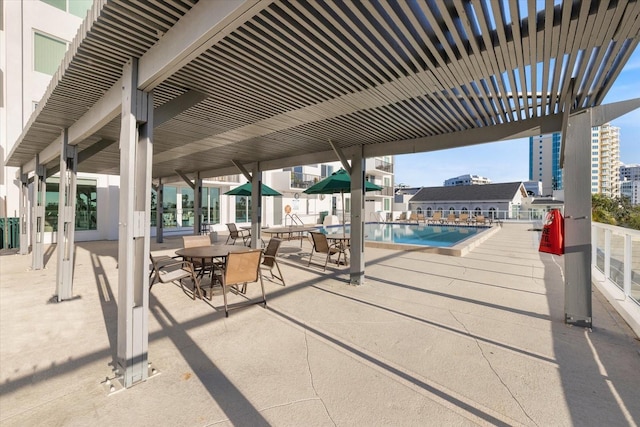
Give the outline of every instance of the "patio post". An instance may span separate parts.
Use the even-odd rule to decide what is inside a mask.
[[[77,177],[77,165],[78,161],[77,146],[69,146],[68,141],[68,129],[63,129],[60,159],[60,173],[58,208],[57,253],[56,288],[57,301],[72,299],[73,294],[74,235],[75,231]]]
[[[29,250],[29,224],[28,215],[29,209],[28,202],[29,204],[28,189],[28,176],[26,172],[25,174],[21,166],[20,175],[20,199],[19,210],[20,220],[19,224],[20,232],[20,241],[19,254],[26,255]]]
[[[564,135],[564,154],[565,220],[565,252],[564,259],[565,281],[565,322],[571,324],[592,327],[591,262],[591,218],[590,163],[592,114],[590,109],[569,117],[566,135]]]
[[[156,243],[163,243],[163,233],[164,229],[163,218],[164,189],[164,185],[162,182],[162,178],[159,178],[159,181],[156,192]]]
[[[261,226],[262,220],[261,216],[262,204],[262,173],[259,167],[257,163],[252,170],[251,179],[252,186],[251,207],[251,248],[255,249],[260,248],[261,236]]]
[[[46,170],[44,165],[40,164],[39,156],[36,154],[35,163],[35,172],[31,207],[32,211],[31,220],[32,224],[31,228],[32,234],[32,270],[44,269],[44,233],[46,192]]]
[[[350,180],[351,178],[351,216],[350,233],[351,237],[350,242],[350,254],[351,258],[350,263],[350,284],[355,285],[363,284],[365,279],[364,274],[364,230],[365,208],[365,159],[362,152],[362,147],[354,153],[352,158]]]
[[[137,89],[138,66],[137,59],[133,58],[123,66],[120,147],[119,243],[118,248],[118,324],[117,347],[117,373],[124,386],[129,387],[148,378],[148,281],[150,238],[150,197],[152,162],[153,103],[152,94]]]
[[[200,235],[202,230],[202,181],[199,170],[195,175],[193,188],[194,192],[194,235]]]

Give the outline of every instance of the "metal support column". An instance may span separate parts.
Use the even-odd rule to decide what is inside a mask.
[[[28,254],[29,248],[29,218],[28,214],[29,210],[28,183],[28,176],[21,168],[20,179],[20,199],[19,210],[20,220],[19,224],[20,230],[20,243],[19,252],[22,256]]]
[[[150,198],[152,159],[153,96],[137,89],[137,59],[132,59],[123,66],[123,82],[120,145],[120,189],[119,212],[118,287],[118,312],[117,369],[124,386],[129,387],[148,378],[148,281],[150,238]]]
[[[76,197],[77,185],[77,147],[68,145],[68,133],[66,128],[62,135],[62,140],[60,160],[60,173],[58,215],[56,293],[58,301],[71,299],[73,295],[74,238],[75,230]]]
[[[564,257],[565,279],[565,322],[571,324],[592,327],[591,256],[591,197],[590,186],[591,178],[590,174],[591,130],[591,109],[569,117],[567,130],[563,140],[565,157],[564,162],[565,226],[565,253]]]
[[[44,166],[40,164],[38,155],[36,156],[35,165],[35,172],[32,197],[31,231],[32,245],[32,270],[44,269],[44,232],[45,214],[46,192],[46,170]]]
[[[259,168],[259,166],[256,162],[256,166],[253,168],[251,176],[252,189],[251,204],[251,248],[261,248],[261,239],[262,207],[262,196],[261,192],[262,186],[262,173]]]
[[[194,235],[200,235],[202,230],[202,180],[200,176],[200,172],[197,172],[195,176],[194,183]]]
[[[157,199],[156,208],[156,243],[163,243],[163,234],[164,230],[163,217],[164,191],[164,185],[160,177],[156,192],[156,201]]]
[[[350,227],[351,241],[350,254],[351,258],[350,271],[350,284],[355,285],[364,284],[365,279],[364,274],[365,265],[364,258],[364,240],[365,202],[365,159],[362,154],[362,147],[352,158],[351,169],[351,223]]]

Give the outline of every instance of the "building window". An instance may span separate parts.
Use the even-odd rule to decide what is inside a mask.
[[[42,2],[50,5],[58,9],[84,19],[86,16],[87,12],[91,7],[93,3],[93,0],[41,0]]]
[[[52,76],[57,70],[62,60],[67,49],[67,43],[39,33],[34,33],[34,71],[41,72]]]
[[[490,207],[488,213],[489,211],[489,217],[493,219],[497,219],[496,210],[494,207]]]
[[[426,215],[429,217],[433,216],[432,215],[432,209],[431,207],[427,207],[426,210]]]
[[[249,222],[250,215],[251,205],[250,197],[240,196],[236,196],[236,207],[235,218],[236,222]]]
[[[97,182],[94,180],[78,179],[76,187],[76,202],[75,225],[76,230],[97,230]],[[48,179],[46,184],[45,215],[45,231],[57,231],[58,222],[59,192],[59,185],[60,179],[56,177]]]
[[[474,210],[474,215],[477,216],[482,215],[482,211],[480,207],[476,207]]]
[[[384,200],[384,209],[385,211],[389,211],[390,209],[390,199],[386,198]]]

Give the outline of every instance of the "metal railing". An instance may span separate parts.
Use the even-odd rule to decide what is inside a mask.
[[[320,181],[321,177],[318,175],[308,174],[297,172],[291,172],[290,185],[291,188],[305,189]]]
[[[640,306],[640,231],[616,226],[592,222],[592,264],[603,273],[604,277],[623,291],[625,296]]]
[[[386,172],[393,173],[393,163],[384,161],[380,159],[375,159],[375,168],[382,171]]]

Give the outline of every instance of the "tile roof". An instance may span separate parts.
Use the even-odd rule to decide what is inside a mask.
[[[509,200],[513,199],[516,193],[522,184],[522,182],[513,182],[509,183],[503,183],[479,185],[454,186],[440,187],[426,187],[421,189],[414,197],[410,199],[409,203],[418,202],[449,201],[470,201]]]

